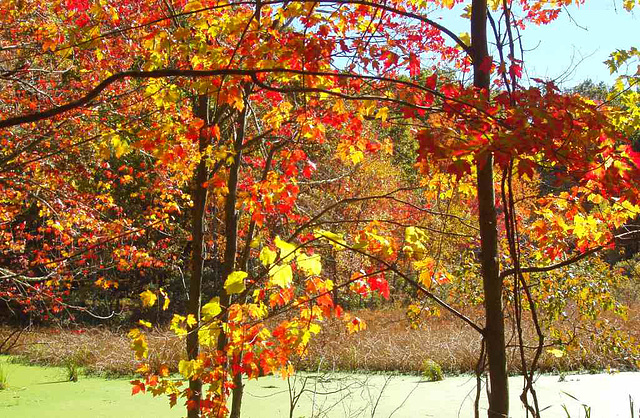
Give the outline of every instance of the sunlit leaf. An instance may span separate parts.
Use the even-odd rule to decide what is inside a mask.
[[[261,251],[259,257],[260,261],[264,264],[262,265],[268,266],[274,263],[277,258],[277,252],[273,251],[267,247],[264,247]]]
[[[309,256],[305,254],[300,254],[297,258],[297,264],[300,269],[304,270],[307,274],[314,275],[319,275],[322,270],[321,258],[319,254],[315,254]]]
[[[240,293],[245,290],[246,286],[245,283],[245,279],[248,275],[248,273],[241,271],[234,271],[228,276],[225,282],[224,287],[228,294],[233,294]]]
[[[149,290],[147,290],[139,294],[143,305],[145,307],[152,307],[155,303],[157,299],[157,295]]]
[[[292,270],[290,265],[286,264],[284,265],[280,264],[275,266],[271,274],[271,278],[270,282],[275,285],[279,286],[282,288],[288,287],[290,283],[291,283],[293,279],[293,275]]]
[[[275,245],[280,249],[280,257],[282,262],[290,262],[296,250],[296,246],[292,244],[286,242],[282,240],[277,236],[274,241]]]
[[[222,309],[220,303],[220,297],[213,297],[208,303],[203,306],[201,311],[202,315],[202,321],[209,321],[214,318],[222,312]]]
[[[548,349],[547,352],[553,355],[554,357],[559,358],[563,357],[565,354],[566,353],[562,350],[553,348],[552,349]]]

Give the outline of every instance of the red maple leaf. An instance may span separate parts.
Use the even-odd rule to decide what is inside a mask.
[[[409,58],[409,68],[410,76],[413,77],[417,77],[420,73],[420,62],[418,56],[414,53],[410,53]]]

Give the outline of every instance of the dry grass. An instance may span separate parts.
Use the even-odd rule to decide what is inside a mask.
[[[297,368],[311,370],[323,369],[328,370],[398,371],[405,373],[420,373],[428,360],[436,361],[445,373],[461,373],[474,371],[480,347],[480,337],[476,331],[447,315],[425,319],[416,330],[410,327],[402,309],[386,310],[365,310],[355,313],[366,322],[367,328],[359,333],[349,334],[343,322],[339,320],[331,320],[325,324],[322,331],[312,342],[305,357],[296,361]],[[129,347],[129,341],[124,331],[115,331],[104,328],[92,328],[84,330],[34,329],[24,332],[11,352],[19,361],[35,364],[65,366],[70,362],[83,368],[84,372],[106,375],[129,375],[134,373],[137,364]],[[561,358],[556,358],[545,350],[539,365],[542,371],[595,370],[630,367],[633,363],[629,357],[629,352],[614,352],[608,351],[587,338],[579,347]],[[185,355],[184,342],[167,331],[156,330],[149,333],[149,358],[152,369],[166,363],[173,370],[177,370],[177,364]],[[636,342],[640,340],[639,306],[630,311],[630,321],[612,324],[634,336]],[[519,370],[519,358],[516,350],[509,350],[509,369],[515,372]],[[0,328],[0,341],[11,332],[10,328]],[[526,328],[524,334],[533,335],[532,329]],[[467,313],[472,317],[479,316],[473,313]],[[479,324],[482,318],[475,318]]]
[[[138,363],[129,347],[130,341],[124,331],[114,331],[103,328],[94,328],[75,330],[66,329],[38,328],[23,332],[17,344],[10,352],[17,360],[25,363],[65,367],[71,363],[83,368],[85,373],[113,376],[130,375],[134,373]],[[179,359],[183,358],[184,344],[170,332],[153,331],[148,337],[149,347],[149,362],[151,366],[158,368],[160,364],[169,364],[176,371]],[[5,328],[0,330],[0,338],[10,330]]]
[[[357,312],[358,317],[365,321],[367,328],[361,332],[349,334],[344,324],[340,321],[330,321],[316,338],[312,339],[307,356],[300,361],[300,368],[315,369],[319,366],[323,369],[381,371],[395,371],[407,373],[420,373],[426,360],[432,360],[439,364],[445,373],[459,373],[473,370],[477,361],[477,354],[480,348],[480,336],[471,328],[449,318],[430,318],[422,323],[418,329],[411,329],[403,311],[399,309],[392,310],[365,310]]]
[[[401,309],[390,310],[364,310],[357,313],[367,324],[367,328],[358,334],[349,334],[342,323],[334,321],[325,326],[322,333],[310,343],[308,356],[300,361],[300,368],[312,370],[317,368],[343,370],[391,371],[421,373],[426,361],[432,360],[439,364],[446,373],[454,374],[472,372],[477,364],[481,341],[480,335],[470,327],[450,315],[445,314],[441,317],[428,318],[421,323],[418,329],[411,329]],[[575,371],[580,370],[637,369],[640,338],[640,306],[636,306],[630,313],[628,322],[607,317],[610,328],[625,332],[635,340],[635,346],[627,350],[613,351],[589,336],[599,337],[603,336],[583,331],[581,341],[568,349],[563,357],[558,358],[545,349],[539,361],[539,370],[545,372]],[[514,347],[508,350],[508,369],[515,373],[521,371],[520,354]],[[534,348],[536,342],[532,325],[528,322],[524,328],[525,344]],[[479,312],[466,312],[476,323],[483,324]],[[527,350],[526,357],[530,360],[534,350]],[[569,328],[570,323],[560,324],[560,328]],[[513,346],[516,341],[513,337],[507,343]],[[514,330],[508,330],[508,334],[513,335]]]

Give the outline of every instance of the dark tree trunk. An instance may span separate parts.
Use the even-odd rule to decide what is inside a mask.
[[[495,202],[493,164],[493,156],[489,151],[477,156],[477,187],[479,211],[479,221],[481,240],[481,259],[486,318],[485,335],[489,367],[490,385],[488,417],[508,417],[509,406],[508,395],[508,379],[506,367],[506,357],[504,320],[502,302],[502,282],[499,276],[497,220]],[[487,0],[473,0],[472,6],[471,32],[474,72],[474,86],[479,88],[486,89],[488,98],[490,83],[490,73],[481,69],[483,62],[488,59],[488,53],[486,32],[487,12]]]
[[[244,136],[246,113],[246,107],[241,113],[238,119],[238,124],[234,144],[235,155],[234,160],[229,170],[229,175],[227,183],[228,194],[225,200],[225,249],[222,273],[222,281],[226,280],[227,276],[235,270],[238,246],[238,215],[236,210],[237,196],[237,189]],[[232,393],[231,418],[239,418],[241,414],[241,407],[243,391],[242,375],[239,373],[233,377],[235,387]],[[217,346],[218,350],[223,351],[228,343],[227,335],[223,332],[219,336]],[[230,295],[223,289],[220,298],[220,303],[224,308],[228,307],[231,301]],[[222,318],[223,322],[227,320],[227,314],[225,313]]]
[[[187,355],[189,360],[197,359],[200,349],[197,330],[200,324],[202,278],[204,260],[204,218],[207,196],[207,189],[202,185],[207,181],[208,175],[206,159],[202,158],[198,165],[194,174],[194,181],[192,193],[193,208],[192,213],[192,241],[191,264],[191,275],[189,285],[189,298],[187,312],[196,319],[196,323],[188,329],[187,342]],[[190,390],[188,418],[198,418],[200,414],[200,401],[202,397],[202,382],[199,378],[188,381]],[[199,96],[194,107],[196,115],[208,125],[208,96]],[[202,130],[199,139],[199,149],[202,154],[206,148],[209,141]]]

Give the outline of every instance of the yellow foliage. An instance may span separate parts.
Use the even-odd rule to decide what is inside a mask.
[[[130,330],[128,336],[131,340],[131,348],[134,352],[137,360],[141,360],[148,356],[148,345],[145,334],[139,329],[135,328]]]
[[[309,256],[305,254],[300,254],[297,258],[297,264],[300,269],[304,270],[307,274],[312,275],[320,275],[322,269],[321,258],[319,254],[315,254]]]
[[[206,322],[213,319],[221,313],[222,309],[220,303],[219,297],[214,297],[206,304],[202,308],[202,320]]]
[[[267,247],[264,247],[261,251],[259,257],[260,261],[264,264],[262,265],[268,266],[275,262],[277,255],[278,254]]]
[[[143,305],[145,307],[152,307],[155,303],[157,299],[157,296],[152,292],[149,290],[147,290],[139,294]]]
[[[290,283],[291,283],[293,279],[293,275],[291,267],[287,265],[280,264],[274,267],[276,268],[271,273],[271,278],[270,282],[272,285],[276,285],[282,288],[288,287]]]
[[[235,294],[240,293],[246,289],[245,279],[249,274],[243,271],[234,271],[228,276],[225,282],[224,287],[227,294]]]

